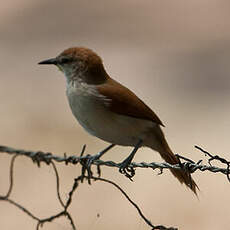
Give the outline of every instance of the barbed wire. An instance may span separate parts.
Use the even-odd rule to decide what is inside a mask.
[[[13,155],[10,165],[9,180],[9,187],[6,195],[0,195],[0,201],[6,201],[18,208],[28,215],[37,222],[36,230],[43,226],[44,223],[52,221],[64,215],[69,220],[73,230],[76,230],[76,226],[72,217],[68,209],[72,202],[72,198],[76,189],[78,188],[79,182],[83,183],[86,179],[90,185],[92,180],[95,181],[99,181],[111,184],[121,192],[133,207],[134,206],[138,213],[145,222],[146,224],[150,226],[152,230],[178,230],[174,227],[166,227],[162,225],[153,225],[150,220],[148,220],[138,206],[119,185],[112,181],[101,177],[101,166],[114,167],[119,168],[121,164],[110,161],[104,161],[97,158],[102,155],[113,147],[113,145],[111,145],[102,151],[95,155],[89,155],[91,154],[84,155],[87,146],[84,145],[81,152],[78,157],[77,155],[68,156],[64,153],[62,157],[49,152],[37,151],[30,151],[4,146],[0,146],[0,152]],[[9,198],[13,190],[14,178],[14,162],[18,156],[25,156],[29,158],[40,167],[42,162],[48,165],[52,165],[56,178],[56,188],[58,201],[62,207],[61,211],[49,217],[42,219],[36,216],[22,205]],[[135,162],[131,163],[127,171],[131,173],[131,177],[129,174],[125,174],[130,180],[135,174],[135,168],[143,168],[160,169],[162,174],[164,169],[178,169],[185,170],[191,173],[193,173],[198,170],[202,171],[208,171],[214,173],[221,173],[227,176],[228,181],[230,182],[230,162],[223,158],[217,155],[213,155],[200,147],[196,146],[194,147],[207,156],[208,156],[208,165],[202,164],[202,160],[200,160],[196,163],[192,160],[179,155],[176,155],[180,161],[180,163],[176,165],[171,165],[167,163],[158,163],[154,162],[148,163],[144,162],[136,163]],[[82,168],[80,176],[75,179],[72,187],[68,194],[68,198],[66,202],[63,201],[60,194],[60,181],[58,171],[54,162],[59,163],[64,162],[66,165],[71,164],[80,164]],[[92,164],[97,166],[97,177],[93,176],[91,168]],[[223,168],[218,167],[211,164],[212,161],[217,161],[223,165]]]

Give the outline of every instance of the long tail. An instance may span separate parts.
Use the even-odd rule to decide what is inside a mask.
[[[183,170],[177,169],[170,169],[170,170],[175,177],[182,183],[183,183],[187,186],[197,195],[197,189],[199,190],[198,186],[197,185],[191,176],[191,174],[190,173]],[[159,152],[162,158],[168,163],[173,165],[174,164],[178,164],[179,162],[178,158],[176,158],[176,157],[170,149],[166,150],[168,151],[163,151]]]
[[[168,163],[174,165],[174,164],[178,164],[179,162],[178,158],[174,155],[169,146],[160,127],[159,128],[157,137],[159,145],[157,149],[156,146],[152,147],[154,150],[158,151],[163,159]],[[190,173],[185,171],[181,169],[170,169],[170,170],[175,177],[183,184],[183,183],[187,186],[197,195],[197,190],[199,190],[199,188],[195,182],[192,178]]]

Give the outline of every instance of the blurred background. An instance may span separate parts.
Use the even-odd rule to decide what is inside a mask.
[[[159,116],[165,125],[164,131],[173,151],[196,161],[206,158],[193,146],[198,145],[215,154],[219,154],[229,160],[230,104],[230,64],[230,2],[226,0],[195,0],[191,1],[175,0],[155,1],[122,0],[112,1],[100,0],[96,1],[14,0],[9,0],[1,3],[0,12],[0,63],[1,67],[0,86],[0,144],[24,149],[49,151],[61,155],[65,152],[69,155],[80,153],[83,144],[87,144],[87,153],[93,154],[106,147],[107,143],[90,136],[78,125],[70,111],[65,94],[65,78],[55,67],[37,66],[38,61],[55,56],[65,49],[72,46],[85,46],[94,50],[103,58],[105,67],[110,75],[136,92]],[[159,171],[143,169],[136,170],[136,175],[133,183],[119,173],[117,169],[103,168],[102,175],[117,182],[141,208],[146,216],[155,224],[162,224],[188,230],[197,229],[228,229],[229,219],[230,185],[224,175],[205,172],[196,172],[193,176],[200,188],[199,200],[187,189],[176,181],[166,169],[162,175],[158,176]],[[97,182],[90,186],[83,183],[75,193],[73,203],[70,209],[78,229],[133,229],[140,230],[149,229],[141,219],[134,208],[123,198],[119,192],[109,185]],[[15,186],[11,198],[22,204],[36,215],[42,218],[55,214],[61,208],[57,201],[55,189],[55,177],[51,168],[44,165],[39,169],[28,159],[21,157],[15,163]],[[0,202],[0,228],[9,230],[18,229],[35,229],[35,222],[15,207],[5,202]],[[80,174],[80,167],[57,165],[60,172],[62,197],[66,200],[74,178]],[[8,188],[9,154],[0,154],[0,194],[5,194]],[[135,158],[135,162],[162,162],[158,154],[148,149],[140,149]],[[116,147],[104,156],[104,160],[122,161],[130,152],[130,148]],[[64,218],[49,224],[45,224],[43,229],[72,229]]]

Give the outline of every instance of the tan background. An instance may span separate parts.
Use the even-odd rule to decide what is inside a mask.
[[[79,153],[83,144],[87,144],[88,153],[95,153],[105,147],[106,143],[90,136],[78,125],[72,116],[65,97],[65,79],[54,67],[37,66],[37,62],[56,55],[66,48],[77,45],[91,47],[103,57],[105,66],[110,75],[133,90],[159,115],[166,126],[165,130],[169,143],[174,151],[197,161],[204,157],[192,146],[199,145],[214,153],[219,154],[229,159],[230,105],[230,67],[229,63],[230,55],[230,2],[226,0],[196,0],[192,1],[170,0],[91,1],[19,0],[9,0],[1,3],[0,10],[0,64],[1,68],[0,85],[0,144],[27,149],[49,151],[59,154],[66,152],[70,154]],[[158,171],[138,170],[133,184],[114,169],[103,169],[103,176],[119,183],[140,206],[146,215],[155,224],[163,224],[189,230],[229,229],[229,199],[230,186],[223,174],[195,173],[194,177],[201,189],[199,202],[192,193],[183,187],[166,170],[162,176],[157,176]],[[90,187],[86,184],[82,185],[76,193],[71,208],[77,229],[131,229],[140,230],[149,229],[126,200],[113,187],[97,182]],[[41,217],[54,214],[60,207],[57,202],[55,194],[55,182],[52,169],[43,165],[40,170],[27,159],[21,158],[16,163],[15,187],[12,197]],[[35,222],[11,205],[0,202],[0,228],[9,230],[14,229],[35,229]],[[79,175],[79,167],[60,167],[62,195],[66,198],[74,177]],[[8,183],[9,155],[0,154],[0,194],[6,193]],[[142,148],[138,153],[134,161],[161,161],[157,153]],[[120,161],[126,157],[131,149],[118,147],[108,153],[104,158]],[[43,229],[71,229],[64,218],[54,223],[44,225]]]

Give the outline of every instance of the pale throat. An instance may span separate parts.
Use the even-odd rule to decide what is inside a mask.
[[[72,85],[76,84],[78,82],[82,82],[82,80],[80,74],[76,69],[77,68],[62,67],[64,66],[57,65],[58,69],[64,74],[66,80],[66,84],[69,85],[71,84]]]

